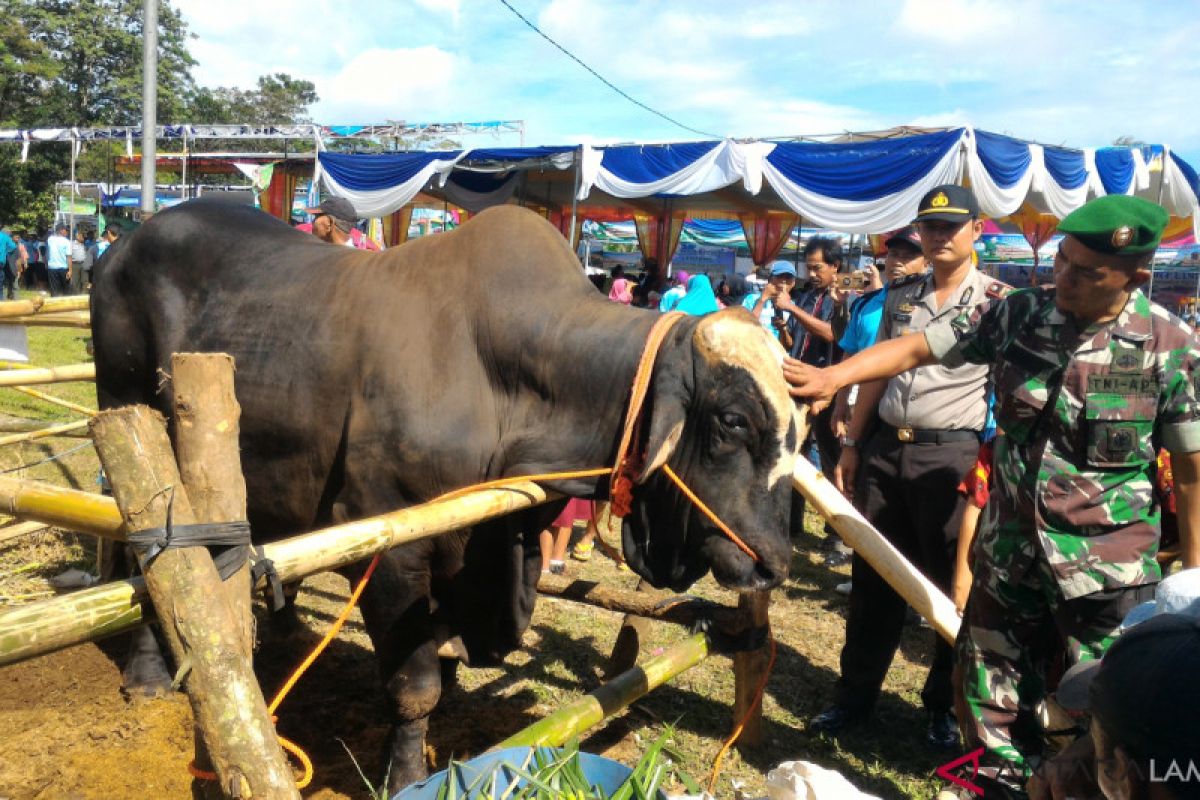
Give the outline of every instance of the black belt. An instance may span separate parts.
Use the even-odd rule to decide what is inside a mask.
[[[979,432],[969,429],[953,429],[941,430],[915,429],[908,427],[896,427],[882,421],[880,425],[881,435],[890,438],[894,438],[902,443],[937,444],[974,440],[979,441]]]

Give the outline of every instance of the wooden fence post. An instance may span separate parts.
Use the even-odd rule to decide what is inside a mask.
[[[173,406],[175,429],[174,443],[180,476],[196,517],[207,522],[219,523],[243,521],[246,517],[246,487],[240,464],[239,437],[240,408],[234,393],[234,359],[226,354],[177,354],[172,355]],[[221,583],[235,622],[241,654],[248,664],[253,664],[254,625],[251,607],[251,575],[249,561]],[[197,727],[195,739],[196,767],[209,773],[214,769],[201,732]]]
[[[144,566],[147,587],[190,700],[194,716],[212,756],[223,792],[232,797],[291,798],[299,797],[249,662],[243,657],[235,623],[208,550],[200,547],[166,549]],[[112,484],[114,496],[130,533],[168,525],[184,525],[199,522],[182,485],[162,415],[142,405],[103,412],[93,420],[92,432],[100,459]]]
[[[735,679],[735,698],[733,710],[734,725],[746,718],[741,735],[738,740],[739,747],[753,748],[761,745],[763,740],[761,703],[750,712],[758,686],[766,677],[770,659],[768,644],[756,650],[735,653],[733,660]],[[769,592],[748,592],[739,594],[738,607],[745,617],[747,629],[751,630],[769,625]]]

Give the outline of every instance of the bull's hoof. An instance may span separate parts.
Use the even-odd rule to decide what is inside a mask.
[[[130,649],[122,673],[122,693],[126,700],[149,699],[168,696],[172,691],[172,678],[154,635],[150,628],[146,627],[134,632],[130,642]]]
[[[172,682],[169,676],[164,675],[164,680],[142,680],[132,683],[123,683],[121,690],[122,695],[126,701],[134,703],[144,701],[164,698],[169,696],[173,693]]]

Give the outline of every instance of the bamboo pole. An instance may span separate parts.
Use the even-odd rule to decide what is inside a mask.
[[[66,312],[2,318],[5,324],[15,324],[38,327],[55,327],[90,328],[91,324],[90,314],[85,311],[82,312]]]
[[[153,619],[154,613],[143,579],[137,578],[111,582],[45,600],[12,607],[0,613],[0,666],[73,646],[85,641],[96,641],[131,630]],[[82,630],[87,632],[86,637],[81,637]]]
[[[759,685],[767,679],[770,662],[769,646],[765,644],[756,650],[738,652],[733,655],[733,668],[735,679],[735,699],[733,707],[733,723],[743,722],[742,732],[738,740],[739,747],[752,748],[760,746],[763,740],[761,702],[753,706]],[[742,615],[746,625],[752,629],[769,626],[769,592],[746,592],[739,595],[738,608]]]
[[[11,416],[0,414],[0,433],[23,433],[43,429],[46,425],[45,421]],[[63,435],[73,438],[90,438],[90,434],[85,431],[69,432]]]
[[[25,520],[36,521],[118,541],[125,541],[124,524],[116,504],[112,498],[92,493],[56,487],[46,483],[0,476],[0,511]]]
[[[590,693],[570,703],[498,744],[493,749],[523,746],[559,746],[574,736],[600,723],[657,687],[704,660],[708,655],[708,643],[705,633],[696,633],[672,645],[662,653],[619,675]]]
[[[0,543],[4,543],[36,532],[46,530],[49,526],[43,523],[37,522],[17,522],[0,528]]]
[[[0,386],[7,387],[20,385],[39,384],[78,381],[93,381],[95,377],[95,367],[94,363],[77,364],[45,368],[14,369],[0,372]]]
[[[272,561],[281,580],[285,583],[369,557],[375,553],[404,543],[450,532],[562,497],[533,483],[522,483],[508,489],[479,490],[449,500],[440,500],[265,545],[265,556]],[[70,646],[130,630],[154,619],[141,579],[128,579],[19,607],[11,611],[0,611],[0,666],[25,660]],[[116,518],[107,538],[113,538],[124,527],[111,499],[74,491],[74,494],[107,502]],[[254,587],[259,590],[269,588],[265,578]],[[113,586],[126,587],[116,592]]]
[[[44,438],[62,435],[87,428],[89,420],[81,420],[28,432],[0,437],[0,446],[32,441]]]
[[[238,441],[240,409],[234,394],[234,359],[226,354],[176,354],[171,359],[175,429],[175,446],[180,476],[198,518],[215,523],[244,521],[246,517],[246,487],[242,473]],[[251,610],[251,573],[248,559],[234,574],[224,579],[220,585],[233,616],[239,653],[250,670],[253,652],[253,618]],[[213,764],[200,729],[195,727],[195,762],[198,770],[213,772]],[[196,792],[207,794],[212,784],[195,785]]]
[[[204,547],[166,548],[152,560],[141,558],[146,583],[192,706],[195,723],[201,731],[225,793],[232,797],[299,798],[250,663],[241,655],[236,623],[220,586],[220,580],[208,551]],[[181,482],[162,416],[145,406],[133,406],[101,413],[91,423],[98,454],[112,484],[114,496],[129,530],[136,531],[201,522]]]
[[[11,386],[13,390],[31,397],[81,413],[90,417],[96,415],[99,411],[25,386]]]
[[[870,524],[854,506],[804,457],[796,459],[793,476],[793,484],[839,533],[847,544],[873,567],[885,581],[919,613],[926,618],[937,632],[951,644],[956,640],[960,619],[951,601]]]
[[[28,316],[49,313],[83,311],[89,310],[89,297],[85,296],[57,298],[34,297],[26,299],[0,302],[0,319]]]

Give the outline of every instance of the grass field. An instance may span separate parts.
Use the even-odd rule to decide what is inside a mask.
[[[808,518],[808,534],[796,546],[790,579],[773,594],[772,622],[779,653],[764,699],[766,744],[756,753],[727,755],[718,785],[718,797],[733,797],[738,787],[748,798],[765,796],[765,773],[779,762],[801,758],[838,770],[864,791],[888,798],[933,797],[941,786],[933,770],[954,755],[929,750],[923,743],[924,718],[918,701],[933,634],[926,628],[908,627],[873,721],[835,740],[804,733],[805,719],[825,707],[832,695],[843,637],[846,600],[833,587],[848,578],[848,568],[832,570],[822,566],[818,552],[820,519]],[[553,599],[541,599],[524,646],[499,669],[460,669],[460,683],[430,727],[435,764],[480,749],[512,732],[510,719],[529,720],[598,686],[600,665],[612,646],[620,620],[618,615]],[[666,723],[675,723],[686,770],[704,783],[729,725],[734,682],[729,657],[715,656],[639,702],[584,741],[584,748],[631,763]],[[27,602],[54,594],[46,580],[70,567],[91,568],[94,550],[91,537],[51,530],[0,544],[0,606]],[[0,449],[0,472],[95,491],[98,462],[85,439],[62,437]],[[367,639],[356,616],[339,638],[341,656],[362,673],[355,679],[319,672],[310,709],[315,727],[331,742],[317,769],[349,768],[334,739],[349,710],[332,708],[325,695],[374,676]],[[32,364],[45,366],[86,361],[85,330],[30,328]],[[345,581],[333,575],[307,581],[301,596],[303,617],[315,630],[322,627],[346,593]],[[80,419],[79,414],[0,388],[0,415],[58,422]],[[569,575],[632,587],[636,580],[598,554],[588,564],[570,563]],[[378,729],[369,738],[350,741],[361,761],[372,762],[368,743],[380,737],[384,719],[374,708],[378,684],[366,688],[362,725]],[[329,779],[314,797],[367,797],[366,788],[355,778]],[[44,387],[47,392],[94,408],[94,387],[78,383]],[[707,577],[692,592],[731,605],[737,599]],[[664,646],[681,635],[677,627],[658,625],[646,650]],[[348,662],[333,660],[325,668],[343,670]]]

